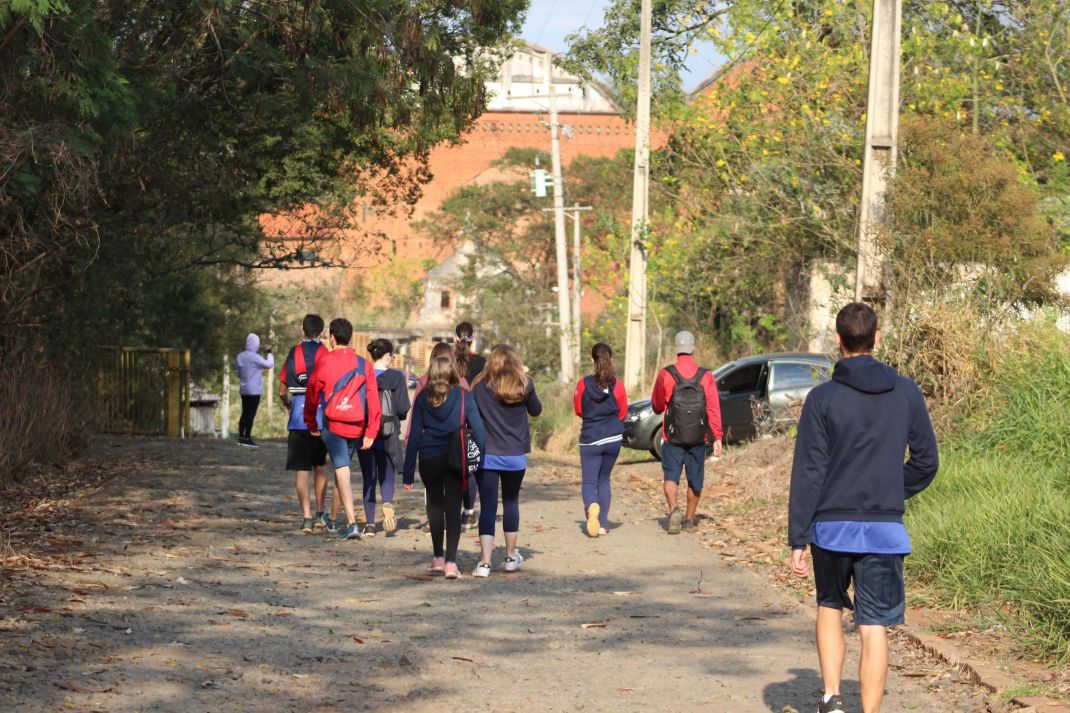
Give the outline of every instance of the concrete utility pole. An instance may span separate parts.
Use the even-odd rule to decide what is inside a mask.
[[[581,245],[580,212],[593,210],[593,206],[581,206],[577,204],[564,210],[573,220],[573,272],[572,295],[573,360],[578,370],[582,371],[581,344],[582,346],[581,311],[582,283],[581,272]],[[542,209],[545,213],[556,209]]]
[[[901,43],[902,0],[874,0],[873,13],[863,176],[858,235],[858,253],[855,284],[855,300],[883,297],[885,291],[884,274],[886,261],[879,244],[879,231],[886,219],[884,203],[889,181],[895,176],[899,103],[899,80]]]
[[[550,111],[551,151],[553,176],[553,195],[554,211],[560,341],[561,379],[564,383],[571,383],[574,377],[573,360],[571,314],[569,301],[563,184],[560,151],[559,131],[556,98],[552,77],[551,55],[547,54],[547,79]]]
[[[646,340],[646,252],[643,243],[647,229],[648,205],[651,80],[651,0],[641,0],[641,23],[635,153],[633,188],[630,266],[629,279],[625,368],[625,385],[630,393],[635,393],[642,387],[644,380]]]

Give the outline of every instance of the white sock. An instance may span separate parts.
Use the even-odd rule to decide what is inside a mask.
[[[833,698],[834,694],[825,693],[823,696],[822,700],[823,704],[828,702]]]

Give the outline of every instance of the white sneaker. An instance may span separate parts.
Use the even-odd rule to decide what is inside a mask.
[[[477,577],[486,578],[490,576],[491,572],[491,566],[489,563],[481,561],[477,565],[473,571],[472,576]]]
[[[518,550],[513,556],[507,556],[504,561],[504,570],[508,572],[514,572],[520,570],[524,560],[524,559]]]

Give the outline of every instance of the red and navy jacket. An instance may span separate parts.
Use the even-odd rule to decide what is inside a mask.
[[[576,414],[582,418],[579,446],[601,445],[622,440],[623,422],[627,414],[627,398],[623,382],[616,380],[610,389],[599,389],[594,375],[589,375],[578,382],[574,397],[574,406]]]
[[[309,376],[313,372],[317,359],[328,353],[326,347],[319,340],[305,339],[291,349],[287,356],[279,375],[280,382],[289,388],[294,389],[306,388]]]
[[[359,361],[363,361],[365,365],[365,416],[363,424],[330,423],[329,428],[332,434],[344,438],[358,438],[367,434],[373,437],[379,433],[381,418],[381,406],[376,377],[373,363],[358,357],[354,350],[349,346],[337,348],[319,357],[307,383],[304,410],[305,422],[310,431],[317,431],[317,410],[321,400],[326,400],[332,393],[338,381],[349,372],[358,367]]]
[[[721,441],[723,437],[719,396],[715,380],[711,371],[707,372],[700,382],[706,397],[706,407],[709,426],[715,441]],[[655,413],[661,414],[665,412],[671,399],[676,381],[664,367],[658,374],[652,393],[652,407]],[[675,367],[683,379],[690,379],[697,373],[699,366],[691,354],[679,354],[675,363]]]

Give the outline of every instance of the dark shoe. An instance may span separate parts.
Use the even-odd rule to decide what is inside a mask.
[[[697,526],[696,520],[693,518],[682,521],[681,531],[687,532],[694,531]]]
[[[339,539],[342,540],[356,539],[357,540],[361,539],[360,526],[356,523],[351,523],[340,529]]]
[[[681,531],[683,519],[683,515],[679,508],[675,508],[669,515],[667,529],[668,534],[679,534]]]
[[[818,713],[845,713],[846,710],[843,703],[842,697],[838,695],[834,695],[827,701],[822,700],[819,705]]]
[[[337,525],[335,521],[331,519],[327,513],[323,513],[319,516],[325,530],[329,533],[337,533]]]
[[[373,524],[365,524],[361,529],[361,538],[370,537],[374,537],[376,533],[376,526]]]
[[[301,531],[306,534],[310,534],[313,530],[314,520],[313,518],[304,518],[302,521]]]
[[[478,525],[478,517],[474,510],[471,512],[464,512],[462,519],[462,526],[463,530],[467,531],[472,529]]]

